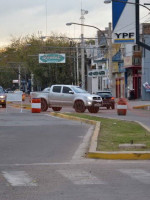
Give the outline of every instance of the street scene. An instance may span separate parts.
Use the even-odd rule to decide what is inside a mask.
[[[148,189],[150,182],[150,173],[149,160],[104,160],[87,159],[85,155],[87,153],[92,132],[93,126],[84,123],[51,116],[50,111],[39,113],[33,113],[29,110],[23,109],[22,113],[20,112],[20,108],[9,108],[7,112],[2,107],[0,110],[0,124],[1,128],[0,135],[0,186],[0,196],[2,200],[9,199],[59,199],[90,199],[120,199],[120,197],[123,199],[143,199],[148,200],[150,196],[149,189]],[[146,122],[146,118],[149,119],[150,115],[150,111],[143,111],[141,112],[130,109],[126,115],[131,121],[134,118],[139,121],[145,118],[145,124],[148,126]],[[116,108],[112,113],[102,108],[99,113],[94,115],[106,117],[118,117]],[[63,112],[75,112],[73,109],[65,108]],[[126,117],[125,116],[120,118],[122,119]]]
[[[59,1],[43,0],[2,1],[0,11],[1,18],[0,47],[0,200],[137,200],[150,200],[150,183],[150,47],[150,2],[146,0],[105,0],[101,1],[95,0]]]

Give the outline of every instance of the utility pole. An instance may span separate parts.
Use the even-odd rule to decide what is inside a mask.
[[[21,74],[20,65],[19,63],[18,72],[19,70],[18,75],[18,79],[19,91],[21,88]]]
[[[112,65],[112,38],[111,40],[112,36],[112,30],[111,23],[109,23],[108,36],[109,39],[107,40],[109,41],[108,48],[108,58],[109,62],[108,63],[109,77],[109,86],[111,90],[115,89],[113,87],[114,83],[113,85],[112,72],[113,72]]]
[[[31,73],[31,92],[33,92],[34,79],[34,75],[35,74]]]
[[[85,62],[84,47],[84,29],[83,25],[84,27],[84,18],[85,20],[84,15],[89,13],[88,12],[87,10],[83,10],[81,7],[81,19],[80,17],[81,21],[81,23],[82,25],[83,24],[82,26],[81,24],[81,77],[82,84],[82,88],[85,89]]]
[[[78,56],[79,58],[78,49],[78,44],[76,44],[76,53],[77,67],[77,84],[79,87],[79,69]]]

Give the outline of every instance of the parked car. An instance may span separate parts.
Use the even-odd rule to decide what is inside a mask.
[[[6,108],[6,95],[2,87],[0,85],[0,105],[2,105],[2,108]]]
[[[111,109],[115,109],[115,99],[112,95],[111,91],[100,91],[96,93],[97,95],[101,96],[101,97],[103,101],[101,107],[106,107],[108,109],[113,108]]]
[[[3,91],[6,93],[13,93],[12,89],[10,88],[8,88]]]

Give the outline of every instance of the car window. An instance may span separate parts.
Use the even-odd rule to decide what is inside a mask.
[[[72,89],[73,89],[75,93],[88,93],[88,92],[79,87],[72,87]]]
[[[102,97],[112,97],[112,94],[107,92],[108,93],[104,92],[98,92],[97,94]]]
[[[53,92],[58,93],[62,92],[61,91],[61,86],[53,86]]]
[[[64,86],[63,89],[63,91],[61,92],[69,94],[69,91],[73,91],[68,87]]]

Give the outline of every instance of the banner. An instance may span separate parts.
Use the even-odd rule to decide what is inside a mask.
[[[113,30],[112,37],[113,43],[135,43],[136,41],[136,23],[135,6],[136,1],[135,0],[129,1],[134,3],[129,5],[128,0],[122,0],[122,2],[112,2],[112,14],[113,20],[112,18],[113,24]]]

